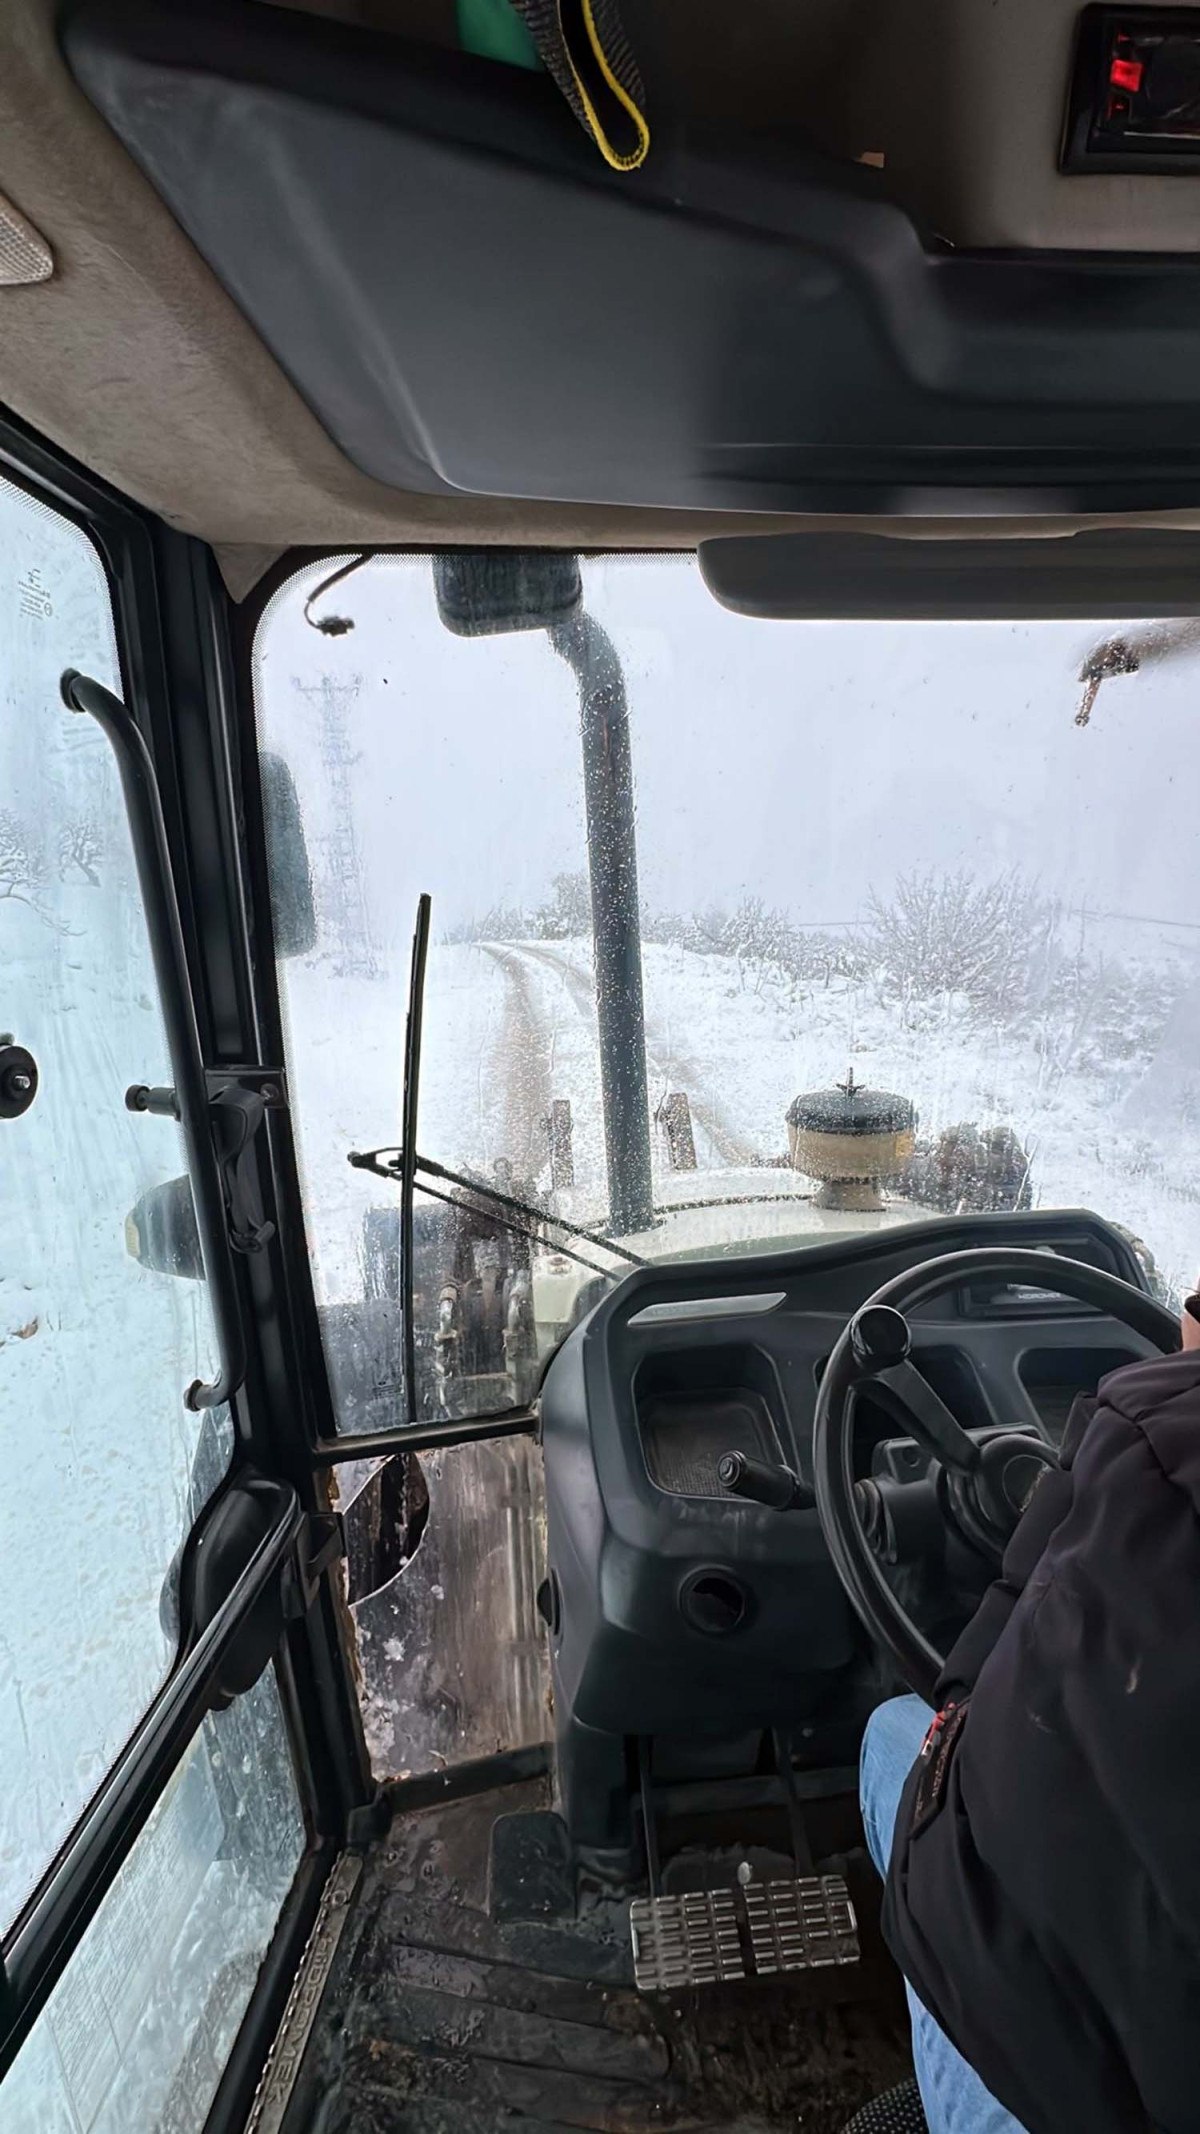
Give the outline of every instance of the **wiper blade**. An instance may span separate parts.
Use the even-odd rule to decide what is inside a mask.
[[[424,892],[419,896],[413,941],[405,1045],[402,1103],[402,1134],[407,1155],[401,1159],[399,1176],[402,1189],[400,1225],[403,1332],[407,1397],[410,1423],[418,1420],[415,1355],[413,1212],[415,1179],[415,1157],[425,978],[431,919],[431,896]]]
[[[548,1225],[568,1236],[599,1247],[632,1266],[645,1267],[650,1262],[604,1235],[603,1231],[580,1225],[489,1184],[415,1153],[411,1162],[412,1173],[446,1182],[525,1219],[517,1234],[535,1237]],[[351,1166],[404,1185],[407,1176],[404,1150],[386,1145],[373,1150],[349,1152],[347,1159]],[[591,1262],[582,1261],[594,1271],[608,1274],[613,1270],[593,1267]],[[448,1196],[431,1193],[432,1198],[448,1200]],[[563,1249],[567,1256],[579,1258]]]

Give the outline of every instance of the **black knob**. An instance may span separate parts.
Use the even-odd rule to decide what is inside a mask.
[[[32,1105],[37,1095],[39,1076],[36,1060],[27,1049],[6,1037],[0,1044],[0,1118],[13,1119],[22,1116]]]
[[[786,1466],[757,1460],[740,1451],[729,1451],[719,1457],[717,1468],[718,1478],[723,1488],[732,1495],[778,1510],[788,1510],[800,1505],[810,1505],[813,1499],[798,1477]]]
[[[860,1366],[877,1372],[892,1368],[908,1360],[911,1348],[911,1335],[907,1321],[899,1311],[883,1305],[873,1305],[863,1309],[851,1320],[850,1341],[853,1354]]]

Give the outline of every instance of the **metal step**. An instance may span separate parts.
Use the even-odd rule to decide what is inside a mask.
[[[645,1993],[855,1963],[860,1954],[856,1915],[843,1877],[828,1875],[759,1883],[738,1883],[734,1888],[637,1899],[630,1904],[630,1921],[636,1986]]]

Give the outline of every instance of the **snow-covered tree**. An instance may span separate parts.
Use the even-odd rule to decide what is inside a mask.
[[[4,808],[0,810],[0,902],[8,901],[26,906],[47,926],[60,933],[70,932],[69,927],[48,908],[45,898],[47,874],[44,852],[28,828],[12,810]]]
[[[580,871],[559,873],[552,878],[552,897],[537,913],[535,920],[535,932],[540,939],[576,939],[590,936],[592,929],[592,915],[590,885],[586,873]]]
[[[43,858],[25,826],[10,809],[0,809],[0,900],[12,900],[39,909],[37,893],[44,881],[45,873]]]
[[[932,870],[900,876],[888,902],[873,890],[867,903],[872,952],[885,977],[908,997],[919,999],[950,993],[964,996],[981,1012],[1007,1014],[1030,1003],[1031,991],[1043,993],[1052,968],[1058,913],[1034,885],[1013,871],[983,882],[964,871],[941,873]]]

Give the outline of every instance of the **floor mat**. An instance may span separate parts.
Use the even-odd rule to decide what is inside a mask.
[[[839,2134],[862,2103],[911,2074],[902,1997],[878,1936],[876,1894],[870,1869],[848,1868],[863,1936],[863,1963],[850,1969],[652,1997],[633,1991],[627,1903],[590,1897],[578,1921],[494,1919],[488,1891],[490,1835],[495,1816],[546,1807],[544,1788],[535,1784],[411,1814],[370,1855],[303,2077],[298,2123],[318,2134],[550,2134],[555,2129],[595,2129],[597,2134],[650,2134],[650,2129],[788,2130],[788,2134]]]

